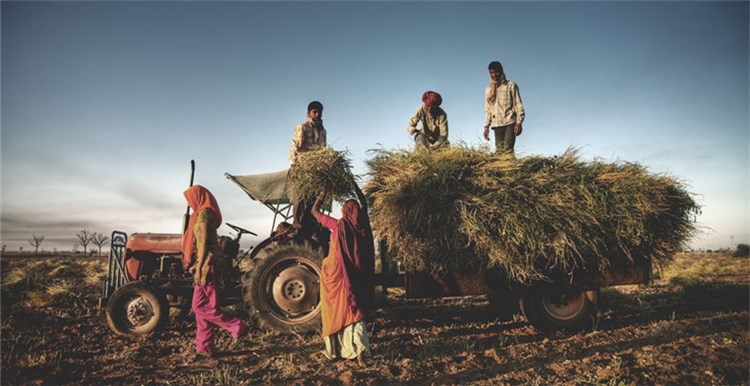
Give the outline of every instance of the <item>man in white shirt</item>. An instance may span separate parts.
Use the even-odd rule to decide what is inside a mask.
[[[492,61],[488,67],[491,83],[487,88],[485,94],[485,107],[484,138],[489,141],[489,129],[492,128],[495,134],[495,142],[496,152],[514,154],[515,138],[521,134],[523,121],[525,117],[525,113],[518,88],[515,82],[506,79],[502,64],[498,61]]]

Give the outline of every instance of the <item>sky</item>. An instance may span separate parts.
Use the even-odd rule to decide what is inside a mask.
[[[195,182],[214,192],[226,221],[259,233],[259,237],[243,237],[245,248],[269,235],[273,214],[224,177],[224,173],[247,175],[286,170],[293,127],[304,119],[308,102],[322,101],[329,145],[338,150],[348,150],[356,173],[366,180],[368,149],[407,149],[413,146],[405,128],[427,89],[440,92],[449,121],[449,140],[475,146],[482,144],[484,90],[489,82],[487,64],[494,60],[502,61],[508,78],[518,84],[526,112],[524,131],[515,144],[517,155],[558,155],[570,147],[578,148],[585,160],[641,163],[655,174],[666,173],[684,182],[703,210],[696,220],[700,230],[689,244],[695,248],[718,249],[749,242],[748,113],[749,2],[252,2],[248,1],[74,2],[1,2],[1,240],[9,251],[34,249],[28,242],[34,234],[46,237],[40,248],[48,251],[73,249],[78,231],[180,233],[186,204],[182,193],[189,185],[190,159],[196,162]],[[231,233],[225,224],[218,232]]]

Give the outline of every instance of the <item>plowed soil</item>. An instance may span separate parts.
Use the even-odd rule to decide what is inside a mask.
[[[195,324],[191,314],[173,319],[166,329],[136,339],[117,337],[105,325],[94,306],[100,288],[82,282],[76,300],[63,305],[35,306],[20,294],[2,298],[2,384],[247,384],[270,383],[297,384],[538,384],[618,385],[669,384],[733,385],[750,383],[750,324],[749,307],[750,260],[715,254],[679,254],[674,264],[649,286],[626,286],[603,289],[599,300],[598,321],[594,329],[586,332],[542,334],[526,323],[519,314],[511,320],[497,319],[484,296],[433,300],[406,300],[398,290],[380,298],[380,308],[368,322],[373,355],[362,369],[352,361],[328,361],[320,352],[323,343],[318,336],[255,331],[242,347],[210,359],[193,359]],[[225,331],[216,332],[217,347],[225,347],[231,339]],[[3,259],[3,284],[7,273],[20,262]],[[231,310],[241,315],[241,308]]]

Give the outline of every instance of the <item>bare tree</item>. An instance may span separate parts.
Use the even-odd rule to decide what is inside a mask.
[[[76,235],[79,240],[80,245],[83,246],[83,254],[86,255],[87,250],[87,246],[91,243],[96,233],[93,233],[87,230],[88,229],[83,229]]]
[[[28,241],[30,245],[35,247],[35,253],[38,253],[38,249],[40,245],[41,245],[45,238],[45,236],[43,235],[39,236],[35,234],[34,233],[32,239],[28,240]]]
[[[93,236],[92,242],[96,245],[98,246],[98,254],[101,255],[101,251],[102,247],[109,239],[110,238],[100,233],[94,233]]]

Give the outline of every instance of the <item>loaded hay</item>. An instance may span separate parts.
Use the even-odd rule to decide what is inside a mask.
[[[370,177],[365,189],[370,200],[373,230],[397,250],[406,269],[440,274],[451,271],[474,272],[487,268],[502,269],[512,281],[550,280],[554,276],[623,269],[639,259],[648,259],[657,268],[664,267],[695,231],[694,216],[700,210],[681,182],[670,176],[650,173],[644,166],[634,163],[583,162],[575,148],[555,157],[531,156],[517,159],[492,153],[485,147],[478,149],[458,145],[438,152],[395,150],[375,150],[375,156],[368,161]]]
[[[314,200],[321,192],[325,193],[326,201],[332,199],[342,202],[351,197],[355,196],[355,181],[351,169],[351,162],[348,157],[348,151],[337,151],[329,147],[297,154],[298,158],[293,167],[288,180],[292,191],[296,195],[304,200]]]

